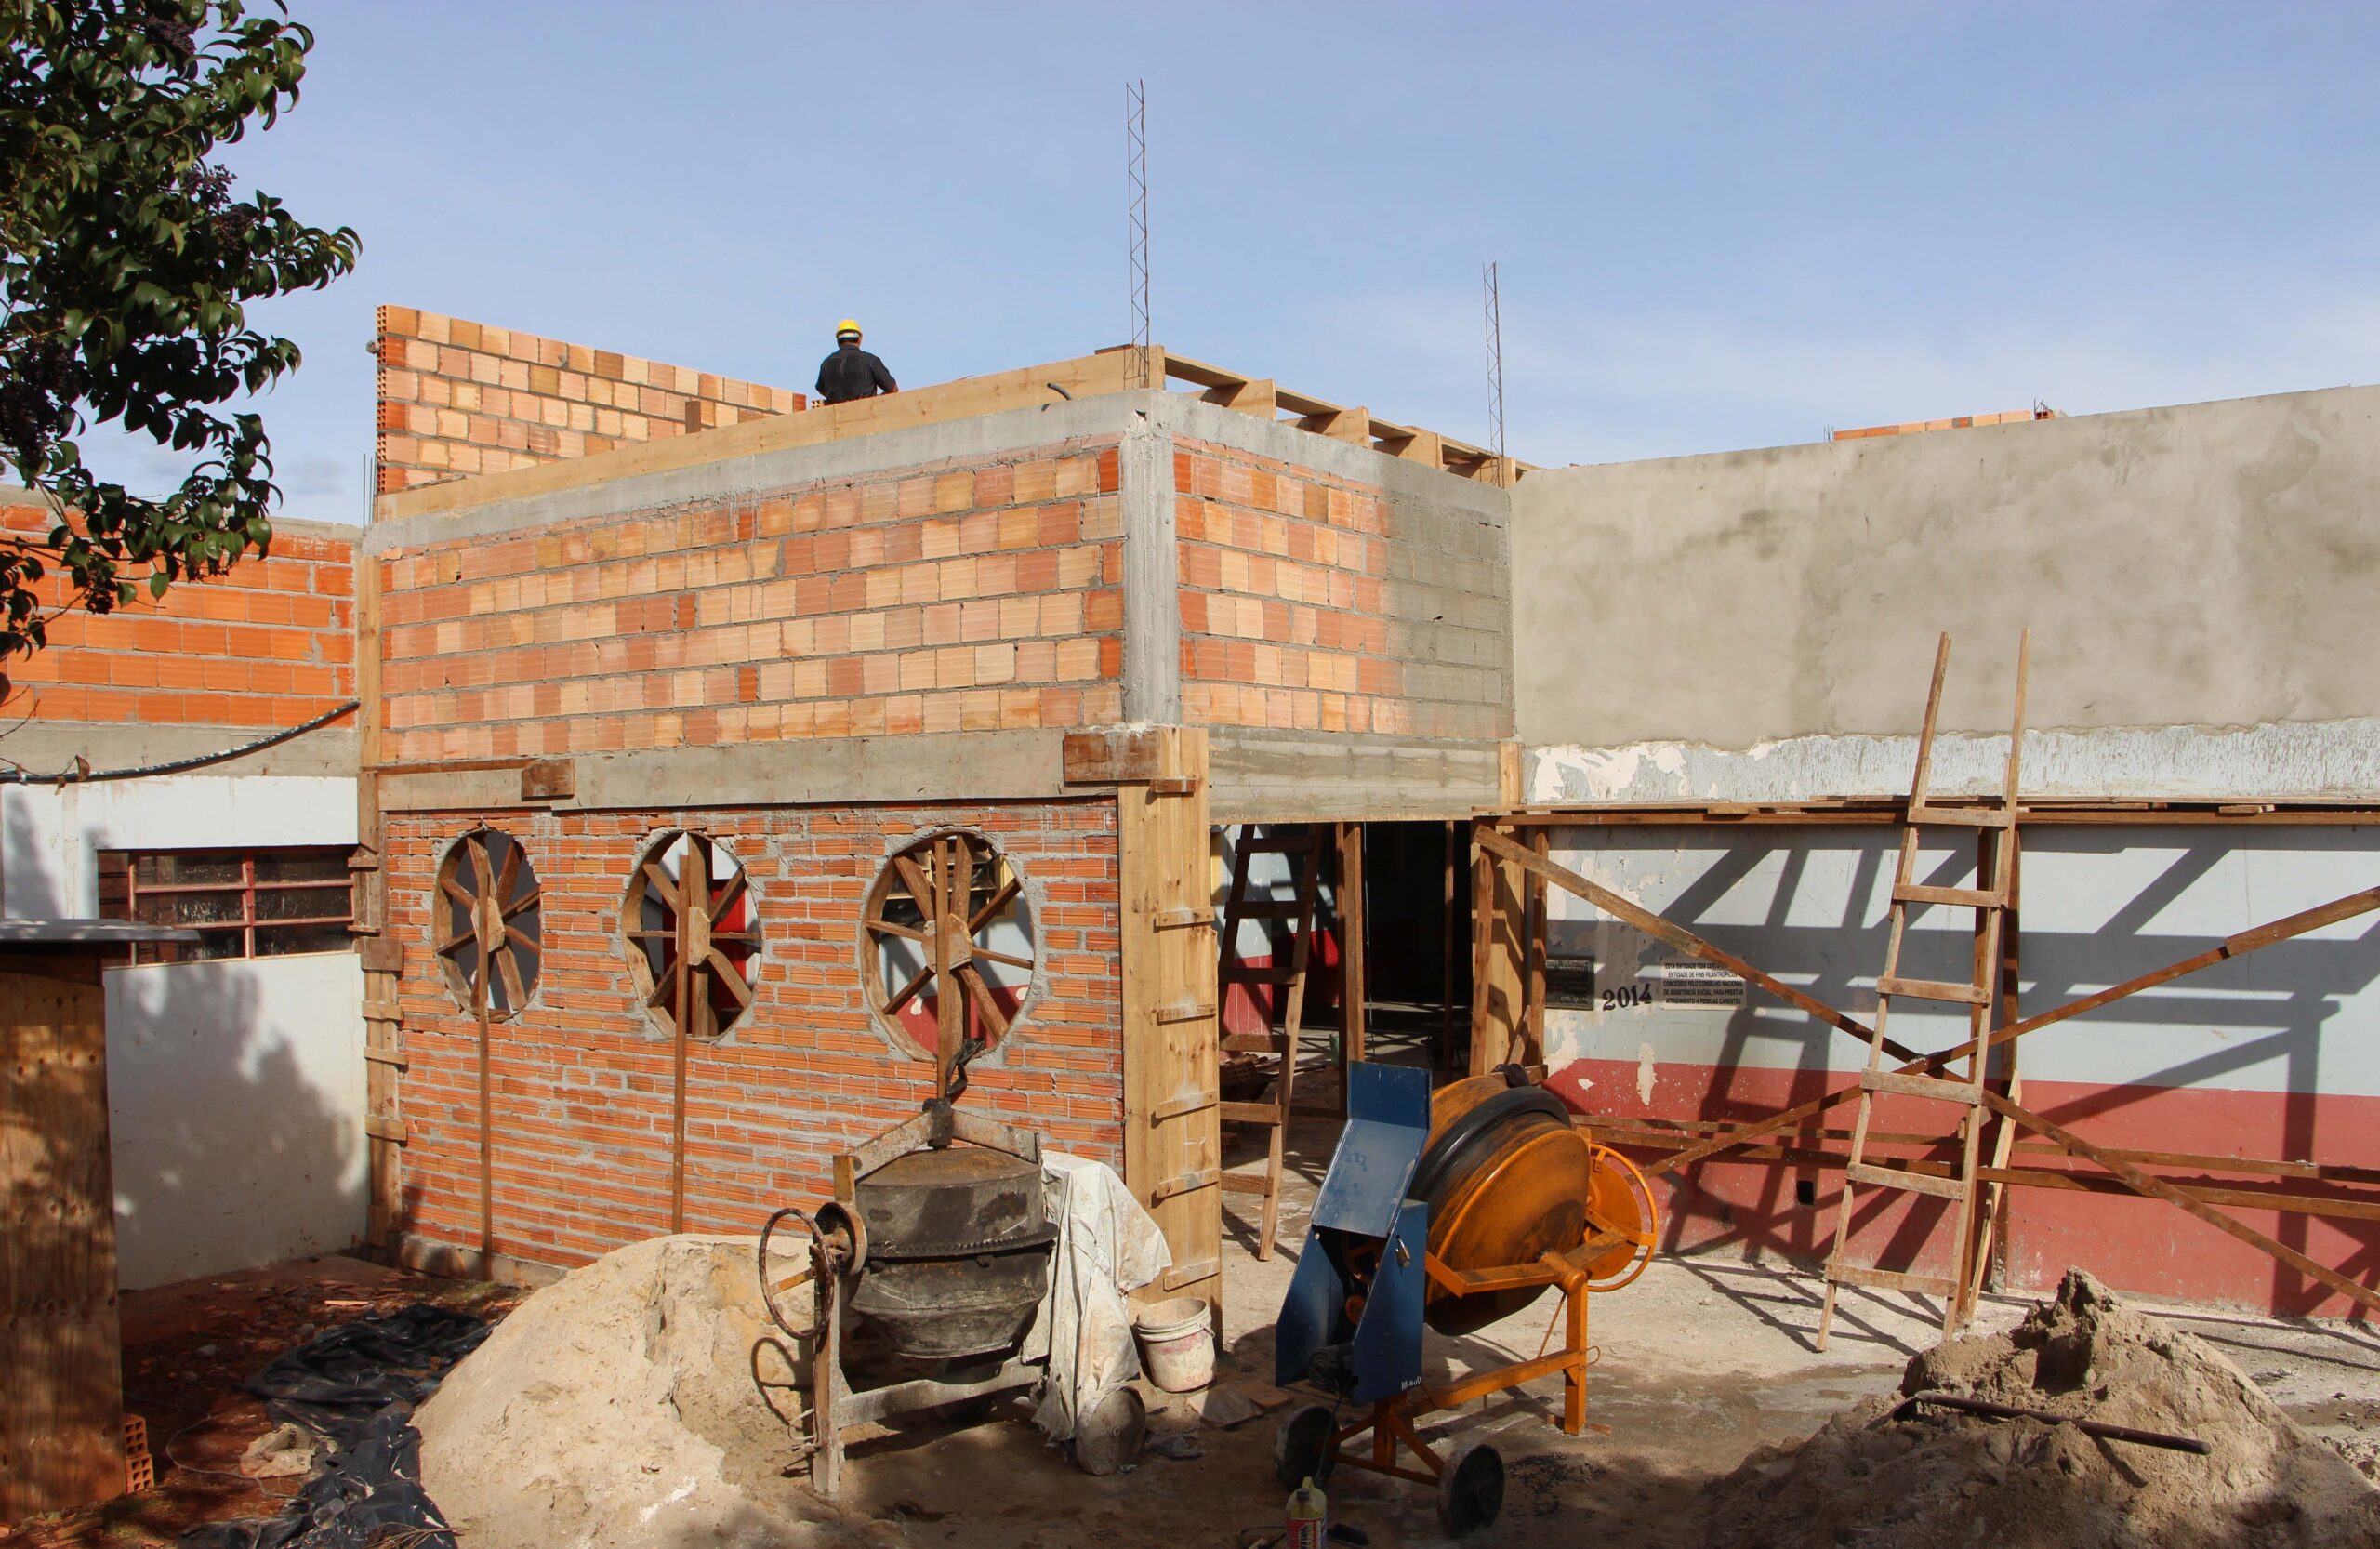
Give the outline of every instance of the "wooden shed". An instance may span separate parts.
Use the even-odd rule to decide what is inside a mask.
[[[7,1192],[0,1225],[0,1525],[39,1513],[84,1505],[123,1494],[126,1485],[102,968],[133,942],[195,941],[192,932],[113,921],[0,920],[0,1185]]]

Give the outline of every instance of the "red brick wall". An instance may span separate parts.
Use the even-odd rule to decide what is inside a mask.
[[[351,540],[313,531],[284,530],[273,539],[270,558],[246,557],[220,577],[178,583],[158,602],[146,599],[104,616],[68,610],[48,620],[48,647],[9,665],[8,716],[63,721],[274,728],[297,725],[354,697]],[[0,535],[46,538],[54,523],[46,508],[20,504],[0,507]],[[67,582],[53,573],[35,587],[46,607],[63,608],[68,601]]]
[[[756,1002],[717,1045],[693,1044],[688,1076],[687,1225],[696,1231],[751,1232],[776,1205],[811,1202],[827,1191],[832,1155],[915,1113],[930,1088],[931,1065],[894,1051],[861,1002],[856,933],[863,900],[887,853],[926,830],[975,827],[1017,862],[1034,903],[1045,985],[995,1056],[971,1070],[970,1106],[1039,1130],[1053,1145],[1121,1166],[1121,1026],[1115,805],[1104,799],[963,807],[924,806],[587,814],[392,814],[387,819],[390,929],[406,949],[400,991],[407,1059],[402,1106],[413,1132],[404,1158],[408,1229],[439,1243],[477,1246],[478,1175],[475,1023],[451,996],[433,954],[430,894],[444,846],[483,820],[520,838],[542,886],[545,966],[525,1012],[494,1027],[496,1251],[534,1262],[570,1264],[669,1228],[672,1043],[640,1012],[618,928],[630,867],[657,830],[694,827],[718,837],[747,869],[765,944],[754,966]]]
[[[530,466],[805,407],[801,393],[402,307],[383,306],[377,310],[377,491],[383,493],[462,476]]]
[[[1210,443],[1177,437],[1174,448],[1184,719],[1191,723],[1430,736],[1491,737],[1507,735],[1509,716],[1503,707],[1423,681],[1423,653],[1391,605],[1389,505],[1382,488]]]
[[[1055,444],[968,464],[944,463],[784,488],[730,501],[639,512],[392,552],[383,563],[384,691],[390,757],[400,761],[481,758],[812,737],[1079,725],[1120,720],[1122,601],[1117,453],[1113,441]]]

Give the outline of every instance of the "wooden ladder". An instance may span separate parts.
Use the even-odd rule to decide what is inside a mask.
[[[2019,639],[2013,718],[2002,789],[1996,804],[1946,808],[1929,801],[1931,761],[1950,645],[1948,632],[1939,638],[1891,894],[1888,942],[1859,1094],[1833,1245],[1824,1269],[1825,1290],[1816,1348],[1825,1350],[1842,1284],[1940,1295],[1945,1336],[1959,1325],[1971,1304],[1964,1270],[1974,1225],[1994,986],[2000,975],[2003,920],[2014,900],[2016,811],[2030,646],[2029,629]],[[1953,1200],[1955,1230],[1951,1275],[1939,1277],[1851,1264],[1844,1259],[1858,1189],[1863,1185],[1929,1195]],[[1865,1158],[1874,1100],[1880,1092],[1952,1104],[1962,1110],[1951,1140],[1960,1145],[1960,1165],[1954,1177],[1871,1163]],[[1892,1003],[1903,998],[1966,1005],[1972,1047],[1964,1078],[1888,1071],[1882,1065]],[[1972,972],[1966,984],[1903,977],[1899,967],[1911,907],[1964,907],[1975,912]],[[1924,885],[1914,880],[1921,827],[1939,826],[1977,830],[1977,887]]]
[[[1261,1177],[1224,1172],[1219,1181],[1225,1191],[1263,1196],[1256,1256],[1270,1259],[1276,1235],[1285,1132],[1290,1117],[1301,1042],[1304,987],[1311,960],[1325,827],[1308,824],[1292,836],[1243,834],[1234,850],[1232,880],[1221,930],[1217,1006],[1223,1006],[1234,985],[1273,988],[1279,1023],[1263,1034],[1223,1035],[1217,1044],[1223,1053],[1271,1053],[1278,1063],[1272,1097],[1257,1102],[1221,1102],[1220,1121],[1268,1128],[1267,1167]],[[1291,923],[1288,960],[1261,966],[1250,964],[1238,951],[1242,920],[1285,920]],[[1292,897],[1280,899],[1249,896],[1250,863],[1261,854],[1288,856],[1292,871]]]

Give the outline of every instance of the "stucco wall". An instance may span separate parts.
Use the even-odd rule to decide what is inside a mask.
[[[134,1289],[350,1248],[364,1234],[368,1162],[362,1126],[365,1097],[361,974],[354,953],[341,952],[254,960],[143,966],[106,973],[110,1110],[121,1285]]]
[[[2380,576],[2380,388],[2340,389],[2097,416],[1531,473],[1513,491],[1517,727],[1529,745],[1597,748],[1665,745],[1741,751],[1796,737],[1913,732],[1937,632],[1956,638],[1944,727],[1985,731],[2005,727],[2018,628],[2033,630],[2031,725],[2072,729],[2347,722],[2364,741],[2380,705],[2371,598]]]

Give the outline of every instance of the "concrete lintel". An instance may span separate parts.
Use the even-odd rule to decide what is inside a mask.
[[[1119,435],[1140,394],[1109,394],[1072,402],[1053,393],[1046,405],[859,436],[634,476],[455,511],[381,520],[362,533],[361,551],[371,554],[511,533],[840,479],[987,457],[1060,442]]]
[[[381,774],[378,783],[379,801],[382,810],[421,812],[449,810],[482,811],[522,806],[520,771],[516,768],[496,769],[399,771]]]
[[[864,738],[805,739],[721,747],[632,750],[576,758],[576,797],[556,808],[650,811],[708,805],[793,805],[837,802],[891,803],[921,801],[1035,799],[1081,793],[1063,783],[1062,731],[1052,730],[942,733]],[[504,774],[513,786],[510,804],[518,804],[518,774]]]
[[[34,720],[23,722],[0,737],[0,758],[41,775],[69,769],[79,755],[96,771],[139,767],[218,753],[272,735],[273,728],[180,725]],[[357,732],[351,716],[271,748],[192,772],[229,775],[356,775],[359,759]]]
[[[1210,805],[1214,823],[1363,820],[1376,821],[1467,818],[1475,811],[1499,806],[1499,744],[1491,741],[1447,741],[1364,735],[1217,727],[1210,730]]]

